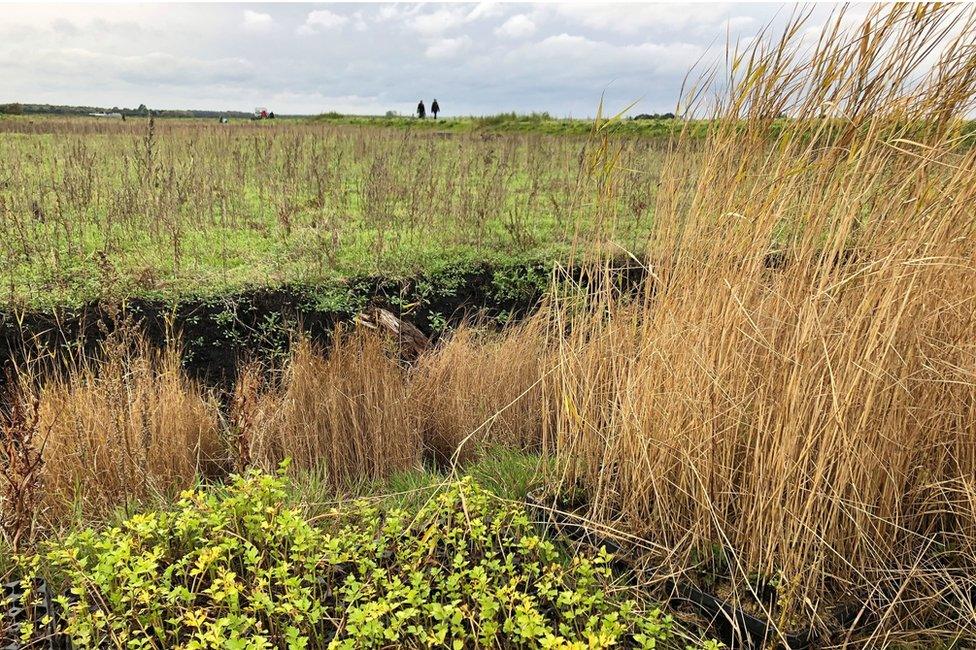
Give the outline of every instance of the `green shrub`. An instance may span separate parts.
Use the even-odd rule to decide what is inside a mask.
[[[553,543],[540,536],[521,507],[498,499],[466,478],[433,495],[418,511],[384,510],[365,501],[320,515],[329,528],[318,528],[290,504],[287,479],[254,472],[234,479],[226,489],[187,491],[172,510],[137,515],[106,531],[85,530],[20,562],[28,573],[40,570],[74,598],[59,598],[66,612],[66,629],[76,647],[187,648],[529,647],[534,648],[652,647],[667,637],[670,621],[657,610],[643,612],[634,600],[621,598],[611,587],[610,555],[604,552],[563,561]]]

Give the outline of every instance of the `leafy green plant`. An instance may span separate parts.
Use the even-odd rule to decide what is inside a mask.
[[[670,620],[656,609],[648,610],[613,585],[607,551],[564,559],[553,542],[540,535],[521,506],[498,499],[468,478],[446,485],[417,510],[388,509],[363,500],[318,515],[329,526],[318,528],[291,502],[287,479],[254,471],[232,478],[227,488],[186,491],[172,509],[135,515],[108,530],[79,532],[17,562],[28,581],[41,572],[61,588],[65,631],[77,647],[178,648],[232,648],[507,647],[556,648],[654,647],[669,637]],[[36,624],[21,625],[21,636],[29,641]]]

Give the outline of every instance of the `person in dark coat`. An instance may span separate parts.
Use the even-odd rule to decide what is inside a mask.
[[[433,115],[434,119],[437,119],[437,115],[440,110],[440,109],[439,105],[435,97],[432,103],[431,107],[431,111]]]
[[[420,119],[424,119],[426,116],[426,111],[425,106],[422,100],[418,103],[417,110],[417,115]]]

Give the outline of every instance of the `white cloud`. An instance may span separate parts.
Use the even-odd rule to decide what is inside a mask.
[[[727,18],[728,6],[719,4],[697,4],[692,7],[684,4],[636,4],[561,4],[557,6],[557,11],[560,16],[593,29],[605,30],[622,34],[636,34],[651,29],[665,30],[670,31],[684,29],[690,26],[714,25]]]
[[[243,26],[245,30],[256,33],[264,33],[270,31],[274,24],[272,16],[266,13],[258,12],[250,10],[244,10],[243,15]]]
[[[730,31],[736,31],[751,26],[755,23],[755,19],[749,16],[735,16],[728,19],[722,23],[723,32],[726,29]]]
[[[465,15],[460,11],[448,9],[442,9],[431,13],[420,14],[411,18],[407,23],[410,28],[422,35],[427,36],[436,36],[464,23]]]
[[[513,15],[499,27],[495,29],[495,34],[501,36],[508,38],[521,38],[532,35],[536,30],[536,25],[529,17],[523,14]]]
[[[689,43],[661,43],[647,42],[635,45],[621,45],[590,39],[582,36],[563,33],[509,51],[507,57],[510,62],[524,61],[524,74],[540,74],[542,69],[552,69],[553,73],[579,77],[589,77],[605,84],[639,69],[641,75],[682,75],[705,52],[702,46]],[[559,64],[560,73],[554,66],[555,62]]]
[[[500,14],[503,10],[502,6],[495,2],[481,2],[467,15],[466,20],[469,22],[485,18],[494,17]]]
[[[362,12],[358,11],[352,15],[354,29],[361,32],[368,30],[368,24],[363,16]]]
[[[348,17],[324,9],[312,11],[308,14],[304,23],[297,29],[298,33],[306,35],[328,30],[339,27],[345,24],[349,21]]]
[[[498,4],[491,2],[481,2],[468,12],[463,5],[443,8],[428,13],[412,12],[406,22],[408,27],[419,34],[426,37],[435,37],[462,25],[473,23],[482,19],[499,15],[501,8]],[[385,8],[380,11],[380,18],[389,19],[395,16],[395,8],[392,13]]]
[[[424,12],[424,4],[389,3],[381,5],[379,11],[374,14],[376,20],[380,22],[407,22],[408,19]]]
[[[400,17],[401,13],[397,5],[388,4],[381,7],[377,15],[377,19],[381,21],[388,21]]]
[[[425,57],[432,59],[442,59],[456,56],[470,45],[471,39],[465,35],[457,38],[447,38],[441,39],[429,45],[425,51]]]

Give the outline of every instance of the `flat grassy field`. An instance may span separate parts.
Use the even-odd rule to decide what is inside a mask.
[[[651,214],[665,142],[622,138],[612,144],[621,172],[613,178],[613,209],[583,199],[594,181],[585,174],[586,138],[509,133],[492,134],[289,121],[241,122],[222,125],[215,121],[131,119],[124,123],[85,118],[0,118],[0,288],[0,300],[7,306],[73,305],[93,299],[148,295],[175,297],[286,283],[321,283],[352,275],[407,274],[455,261],[565,257],[572,245],[612,226],[620,246],[640,246]]]
[[[313,122],[408,129],[423,129],[449,133],[479,132],[484,133],[535,133],[539,134],[585,136],[590,135],[598,122],[592,119],[555,118],[545,113],[518,114],[514,112],[485,116],[440,117],[436,120],[429,116],[425,119],[419,119],[414,116],[357,116],[328,113],[312,118]],[[672,118],[654,119],[624,119],[614,120],[613,135],[648,138],[667,138],[681,131],[683,122]],[[697,137],[703,136],[707,128],[707,120],[693,125],[693,131]],[[603,115],[605,119],[613,116]]]

